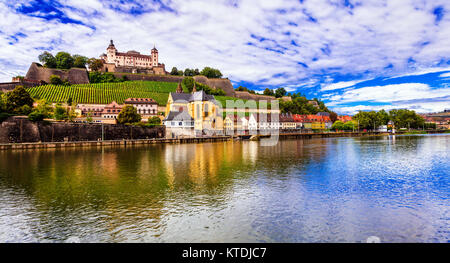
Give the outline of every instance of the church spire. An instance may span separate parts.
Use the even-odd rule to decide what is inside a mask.
[[[196,84],[194,79],[194,83],[192,93],[194,93],[198,90],[196,90]]]
[[[176,93],[183,93],[183,88],[182,90],[181,81],[180,83],[179,81],[178,86],[176,90]]]

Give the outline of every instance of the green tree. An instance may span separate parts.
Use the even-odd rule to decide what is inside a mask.
[[[68,69],[72,68],[74,64],[74,60],[72,56],[69,53],[60,51],[62,52],[58,52],[55,57],[56,61],[56,67],[60,69]]]
[[[396,109],[389,111],[389,118],[393,121],[396,128],[421,128],[423,127],[425,122],[424,118],[417,114],[413,110],[401,109]]]
[[[286,95],[286,90],[283,88],[277,88],[275,91],[275,96],[276,98],[280,98]]]
[[[175,67],[173,67],[170,73],[172,75],[178,75],[178,69]]]
[[[20,114],[24,114],[28,115],[31,111],[31,109],[34,101],[33,100],[30,95],[23,86],[17,86],[14,90],[9,92],[6,94],[5,107],[6,111],[10,113]],[[28,109],[30,109],[30,112],[27,113]],[[26,106],[28,107],[23,107]]]
[[[358,125],[360,129],[365,129],[372,130],[377,127],[378,127],[377,122],[378,124],[377,113],[374,111],[367,112],[361,111],[359,111],[353,118],[353,120],[357,121]]]
[[[33,110],[28,116],[28,119],[32,121],[42,121],[43,119],[51,117],[52,112],[53,108],[50,103],[43,99],[44,100],[39,100],[35,103],[37,104]]]
[[[339,121],[335,121],[333,124],[331,129],[334,130],[338,131],[339,130],[344,130],[344,124],[343,122],[338,120]]]
[[[155,116],[151,117],[148,118],[148,123],[151,125],[160,125],[161,123],[161,119],[159,117]]]
[[[92,111],[89,111],[87,114],[86,120],[88,123],[92,123],[93,121],[92,115]]]
[[[86,63],[91,71],[98,71],[102,69],[103,67],[103,61],[101,59],[91,58],[89,59],[88,59]]]
[[[55,68],[57,67],[57,63],[55,57],[49,52],[45,51],[37,57],[42,64],[43,62],[44,67],[51,68]]]
[[[0,113],[1,113],[5,111],[6,111],[6,106],[5,102],[6,98],[5,94],[0,90]]]
[[[343,126],[343,130],[349,131],[353,131],[356,127],[356,124],[352,121],[348,121],[344,123]]]
[[[130,105],[128,105],[123,107],[117,118],[117,122],[121,124],[129,124],[136,123],[140,121],[141,121],[141,115],[137,113],[137,112],[136,108]]]
[[[52,111],[53,113],[53,108],[51,104],[47,100],[43,99],[42,100],[38,100],[36,103],[36,107],[33,109],[41,113],[47,118],[51,117]]]
[[[194,76],[194,70],[187,68],[186,68],[184,72],[184,76]]]
[[[43,114],[42,114],[37,111],[33,111],[28,115],[28,119],[33,122],[45,120],[43,119],[45,118]]]
[[[194,84],[195,81],[193,77],[186,77],[182,80],[182,84],[187,88],[189,92],[192,92]]]
[[[73,67],[81,68],[85,68],[88,61],[88,58],[84,56],[78,55],[73,55],[74,62],[73,63]]]
[[[380,125],[387,125],[387,122],[388,124],[390,118],[388,113],[383,109],[377,112],[377,123]]]
[[[76,119],[77,115],[77,113],[75,111],[75,107],[69,107],[67,111],[67,120],[71,122],[72,122]]]
[[[56,105],[54,111],[54,119],[57,120],[67,120],[68,118],[68,113],[66,109],[60,105]]]
[[[222,76],[222,72],[221,74],[220,70],[209,67],[205,67],[200,73],[200,74],[205,76],[209,78],[221,78]]]
[[[263,91],[263,95],[271,96],[275,96],[275,93],[273,92],[274,91],[268,88],[267,88]]]
[[[234,90],[239,91],[248,91],[248,89],[246,87],[240,86]]]
[[[51,75],[50,78],[50,84],[57,85],[62,85],[64,83],[61,79],[60,76],[56,75]]]

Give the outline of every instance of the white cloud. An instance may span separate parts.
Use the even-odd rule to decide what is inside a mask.
[[[47,20],[22,14],[14,10],[22,4],[30,6],[30,1],[18,1],[13,8],[0,1],[0,67],[0,81],[9,81],[12,76],[25,73],[28,67],[44,49],[54,52],[63,50],[96,58],[104,52],[110,39],[114,39],[116,46],[120,51],[135,50],[149,54],[154,42],[159,50],[161,62],[165,63],[168,72],[174,65],[180,69],[188,67],[199,68],[210,66],[218,68],[235,83],[246,81],[264,87],[271,86],[284,87],[290,92],[299,86],[299,91],[308,90],[338,76],[362,76],[367,79],[383,76],[408,76],[450,70],[448,67],[438,66],[450,59],[450,15],[446,14],[437,24],[432,10],[439,5],[450,11],[450,2],[445,0],[425,1],[408,0],[402,1],[387,1],[369,0],[360,2],[352,9],[343,6],[342,2],[325,0],[311,1],[284,0],[262,1],[197,0],[189,1],[179,0],[163,1],[159,3],[140,1],[142,7],[121,1],[76,0],[63,0],[59,9],[69,18],[85,24],[65,24],[57,20]],[[357,101],[371,101],[408,100],[420,98],[434,98],[448,94],[448,87],[438,89],[419,83],[406,84],[402,86],[377,86],[346,90],[341,95],[333,91],[352,87],[364,80],[351,80],[343,82],[321,85],[320,91],[330,91],[327,95],[335,106]],[[126,10],[136,7],[140,10],[152,10],[152,12],[136,15],[112,9],[110,5]],[[10,44],[10,36],[20,33],[27,35]]]
[[[450,72],[445,73],[441,74],[438,76],[442,78],[450,77]]]
[[[321,89],[321,91],[327,91],[341,89],[354,86],[355,85],[365,80],[360,80],[358,81],[352,81],[340,82],[327,85],[328,84],[323,84],[323,86]]]
[[[225,74],[234,80],[258,83],[264,79],[270,79],[263,84],[278,85],[300,84],[303,80],[325,71],[346,74],[372,71],[381,73],[388,64],[393,64],[398,72],[410,71],[406,62],[411,57],[425,67],[434,67],[436,62],[450,53],[450,19],[446,15],[436,26],[431,10],[436,6],[450,7],[448,1],[436,1],[432,4],[407,1],[381,3],[377,1],[363,1],[351,10],[340,4],[323,1],[306,1],[302,4],[295,0],[261,1],[200,1],[161,1],[177,13],[157,11],[141,15],[132,15],[109,9],[109,5],[121,6],[123,10],[129,10],[137,4],[90,0],[82,1],[64,0],[60,9],[69,17],[95,27],[95,31],[81,25],[68,25],[20,14],[1,3],[3,19],[0,23],[0,30],[8,35],[23,31],[27,36],[23,42],[16,43],[14,63],[25,71],[28,64],[36,59],[38,52],[32,49],[41,46],[67,50],[96,57],[103,52],[110,38],[114,38],[120,50],[136,49],[148,53],[154,42],[159,47],[162,61],[169,67],[201,67],[208,65],[220,67]],[[162,4],[140,2],[142,9],[158,9]],[[286,73],[286,77],[271,81],[271,76],[280,73]],[[1,43],[0,48],[10,50],[7,43]],[[298,62],[307,64],[308,68],[300,67]],[[417,43],[430,42],[422,47]],[[230,3],[236,3],[236,8]],[[273,51],[278,50],[285,54]],[[319,21],[314,23],[309,20]]]
[[[413,103],[406,103],[387,105],[379,105],[377,106],[369,105],[343,106],[339,107],[330,107],[335,111],[340,114],[348,114],[353,115],[360,111],[369,111],[373,110],[378,111],[382,109],[388,111],[394,109],[408,109],[416,111],[418,113],[441,112],[449,107],[449,102],[423,102],[419,104]]]
[[[450,96],[450,88],[432,89],[428,84],[420,83],[404,83],[400,84],[396,84],[381,86],[371,86],[348,90],[340,94],[335,94],[328,99],[332,102],[328,105],[336,105],[346,103],[367,101],[365,102],[377,102],[382,103],[411,100],[420,99],[430,99]]]

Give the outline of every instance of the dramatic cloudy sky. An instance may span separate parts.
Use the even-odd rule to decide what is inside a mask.
[[[25,74],[28,67],[42,51],[47,50],[55,53],[62,50],[97,58],[104,51],[112,38],[119,51],[135,50],[148,54],[155,43],[159,51],[161,60],[169,71],[174,66],[183,69],[187,67],[198,68],[209,66],[218,68],[237,86],[242,85],[258,90],[281,87],[324,100],[330,107],[340,113],[353,113],[358,110],[404,108],[414,109],[419,112],[432,112],[450,108],[450,0],[359,0],[273,0],[267,1],[245,0],[204,0],[110,1],[96,0],[20,1],[0,0],[0,81],[9,81],[12,76]]]

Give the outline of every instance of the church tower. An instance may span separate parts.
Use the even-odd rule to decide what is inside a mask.
[[[195,93],[197,91],[196,88],[196,84],[194,80],[194,85],[192,91],[192,93]]]

